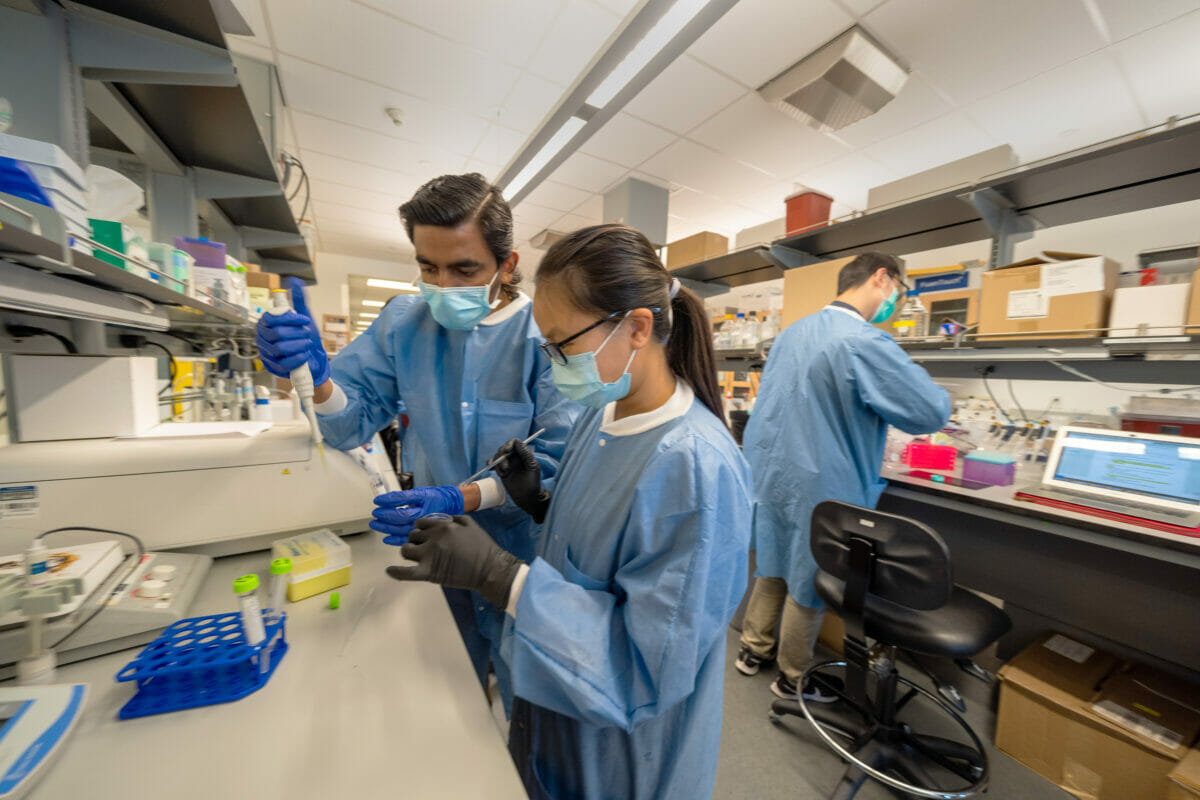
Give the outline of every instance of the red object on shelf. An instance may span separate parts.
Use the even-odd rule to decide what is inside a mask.
[[[828,225],[831,210],[832,198],[814,191],[804,191],[787,197],[785,201],[786,211],[786,233],[789,235]]]
[[[950,470],[954,469],[957,457],[957,448],[952,445],[938,445],[926,443],[913,442],[906,446],[902,457],[902,461],[915,469]]]
[[[1019,491],[1014,494],[1015,499],[1111,520],[1140,526],[1152,529],[1196,538],[1200,538],[1200,528],[1190,528],[1124,514],[1120,513],[1033,495]]]

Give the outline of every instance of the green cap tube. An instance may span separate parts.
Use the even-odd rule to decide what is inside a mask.
[[[290,558],[277,558],[270,561],[270,573],[273,575],[290,573],[292,569],[293,565]]]
[[[259,579],[257,574],[248,574],[239,577],[233,581],[233,590],[238,594],[243,594],[248,593],[257,589],[259,585]]]

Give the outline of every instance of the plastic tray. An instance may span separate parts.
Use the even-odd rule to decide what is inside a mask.
[[[237,700],[254,692],[267,683],[288,648],[285,634],[286,614],[264,618],[266,637],[262,643],[252,646],[246,643],[239,613],[228,613],[180,620],[170,626],[117,674],[116,681],[136,681],[138,693],[119,710],[118,718],[127,719]]]
[[[902,457],[902,461],[915,469],[951,470],[955,466],[957,455],[957,449],[952,445],[937,445],[925,443],[913,442],[907,446]]]

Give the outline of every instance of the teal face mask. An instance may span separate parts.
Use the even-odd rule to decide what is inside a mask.
[[[555,385],[566,397],[585,406],[600,408],[611,402],[624,398],[630,391],[631,376],[628,370],[637,351],[632,352],[622,375],[615,381],[607,383],[600,378],[595,355],[602,350],[624,322],[624,317],[595,351],[565,356],[568,363],[564,365],[552,360],[552,378]]]
[[[899,296],[898,289],[894,288],[889,296],[884,301],[869,321],[873,324],[881,323],[890,318],[895,308]]]
[[[428,305],[435,320],[441,326],[451,330],[471,330],[489,314],[500,302],[499,295],[495,301],[488,301],[493,287],[500,274],[499,269],[495,278],[485,286],[451,287],[435,287],[418,280],[418,288]]]

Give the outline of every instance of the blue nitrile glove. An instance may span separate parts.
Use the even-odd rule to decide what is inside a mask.
[[[319,331],[313,320],[304,297],[304,282],[298,278],[290,277],[286,281],[293,310],[280,315],[263,313],[256,326],[256,343],[261,361],[269,372],[281,378],[289,378],[292,370],[307,362],[313,377],[313,387],[319,386],[329,380],[330,374],[329,360],[322,343]]]
[[[461,489],[455,485],[435,487],[421,487],[410,490],[385,493],[375,498],[376,507],[369,527],[385,534],[384,543],[400,546],[405,544],[416,520],[436,512],[453,516],[464,514],[464,501]]]

